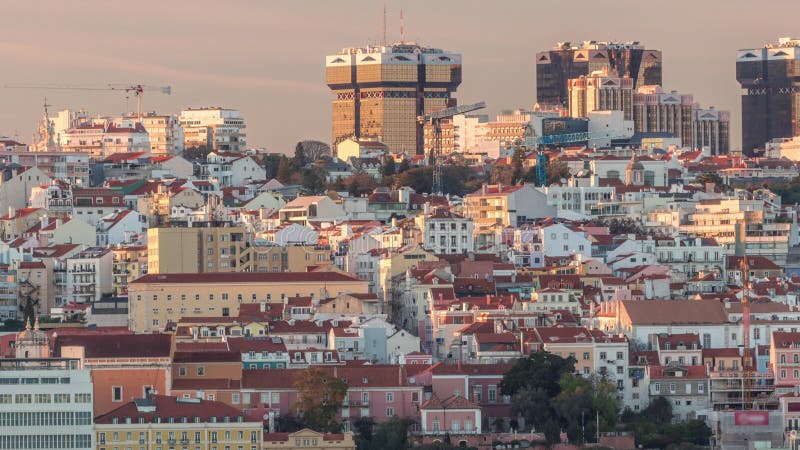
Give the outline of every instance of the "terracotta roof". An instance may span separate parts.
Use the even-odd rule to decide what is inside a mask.
[[[133,423],[137,423],[139,418],[143,418],[146,423],[153,423],[157,417],[164,423],[168,423],[170,418],[179,423],[182,417],[186,417],[190,423],[198,416],[202,422],[211,422],[213,416],[219,422],[223,422],[223,417],[228,417],[232,422],[242,415],[240,411],[222,402],[216,401],[194,399],[188,400],[159,395],[152,395],[147,399],[140,399],[129,402],[105,414],[95,418],[95,424],[112,424],[115,418],[124,424],[123,418],[131,418]],[[154,408],[153,412],[146,412],[141,409],[145,407]]]
[[[435,375],[503,375],[511,369],[514,365],[501,363],[495,364],[452,364],[438,363],[431,366],[430,372]]]
[[[241,355],[238,353],[230,351],[176,351],[173,356],[173,363],[189,363],[212,362],[241,362]]]
[[[53,350],[54,356],[60,356],[62,347],[74,346],[83,347],[85,358],[135,358],[166,357],[170,356],[171,335],[167,334],[107,334],[94,333],[78,335],[56,335]],[[58,329],[57,333],[62,332]]]
[[[662,366],[658,365],[649,367],[651,379],[663,379],[678,378],[664,372],[675,370],[684,370],[686,374],[679,378],[687,379],[707,379],[707,370],[705,366]]]
[[[633,325],[664,325],[687,324],[722,324],[727,322],[727,316],[721,303],[714,300],[703,300],[699,301],[685,300],[640,300],[638,301],[623,301],[622,305],[630,318]]]
[[[292,283],[325,282],[346,282],[363,281],[353,276],[339,272],[285,272],[279,273],[265,272],[215,273],[201,273],[148,274],[135,280],[130,284],[161,283],[168,284],[199,283],[203,284],[240,283]]]
[[[436,394],[432,394],[431,398],[424,403],[419,409],[438,410],[469,409],[480,409],[480,406],[460,395],[453,395],[441,401]]]
[[[776,264],[770,260],[762,256],[748,256],[748,266],[750,270],[783,270],[782,267]],[[726,269],[731,270],[741,270],[742,264],[742,257],[738,256],[727,256]]]

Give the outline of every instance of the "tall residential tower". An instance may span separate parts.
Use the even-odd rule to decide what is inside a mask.
[[[621,77],[629,77],[634,81],[633,89],[645,85],[662,85],[662,54],[660,50],[648,50],[638,42],[617,43],[611,42],[585,41],[579,44],[567,42],[558,43],[554,49],[537,53],[536,57],[537,71],[537,102],[543,105],[557,105],[566,106],[568,102],[567,80],[590,76],[593,72],[606,70],[606,73],[615,73]]]
[[[374,138],[383,142],[394,152],[421,153],[423,144],[423,126],[417,122],[417,116],[456,105],[456,99],[451,97],[461,82],[461,55],[434,48],[423,47],[414,43],[396,43],[391,45],[343,49],[339,54],[326,56],[326,83],[336,96],[332,104],[333,146],[348,138]]]
[[[796,136],[800,135],[800,39],[780,38],[777,44],[767,44],[762,48],[738,50],[736,64],[737,80],[745,91],[742,95],[742,152],[750,156],[755,148],[764,148],[765,144],[772,139]]]

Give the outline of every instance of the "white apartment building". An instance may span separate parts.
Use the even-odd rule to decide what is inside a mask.
[[[437,254],[462,254],[474,252],[473,224],[472,220],[447,210],[441,208],[432,212],[428,209],[422,214],[418,215],[415,219],[418,226],[423,232],[423,248]]]
[[[0,359],[0,449],[93,449],[93,387],[89,371],[79,369],[79,359]]]
[[[113,278],[113,255],[110,249],[97,247],[87,249],[72,257],[57,263],[54,267],[54,274],[56,289],[56,306],[62,306],[69,303],[89,304],[99,300],[103,294],[113,292],[112,282]]]
[[[183,130],[177,117],[173,115],[163,115],[149,114],[142,117],[141,123],[149,135],[150,147],[150,153],[154,155],[179,155],[183,154],[184,138]]]
[[[557,209],[557,217],[572,220],[583,220],[600,217],[618,215],[622,214],[619,202],[616,201],[615,187],[583,186],[575,186],[571,179],[570,184],[565,186],[553,185],[539,189],[545,193],[548,205],[553,206]]]
[[[182,111],[179,118],[180,124],[183,129],[184,139],[184,148],[197,147],[204,147],[216,151],[243,152],[246,148],[245,122],[241,115],[240,111],[218,107],[209,107],[196,109],[190,108]]]
[[[539,239],[542,244],[543,254],[549,257],[556,256],[568,256],[580,254],[585,260],[591,257],[591,243],[586,237],[584,231],[575,231],[562,224],[554,224],[539,229]]]

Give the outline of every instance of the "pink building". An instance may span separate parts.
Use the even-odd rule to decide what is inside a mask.
[[[429,383],[432,388],[432,396],[445,399],[455,396],[467,397],[473,403],[477,404],[482,409],[483,429],[486,423],[495,424],[498,418],[504,421],[504,427],[508,425],[512,417],[510,397],[502,394],[499,387],[504,375],[513,366],[509,364],[451,364],[437,363],[426,371],[430,379]],[[428,382],[424,372],[415,377],[418,382]]]
[[[783,332],[775,331],[772,335],[770,354],[770,364],[775,377],[776,392],[777,394],[792,392],[795,386],[800,385],[800,332]]]
[[[453,395],[443,400],[434,394],[420,407],[421,431],[423,435],[443,435],[449,433],[456,443],[458,441],[458,437],[462,435],[480,435],[482,420],[480,406],[459,395]]]

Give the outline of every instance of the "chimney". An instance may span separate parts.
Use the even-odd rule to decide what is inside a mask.
[[[13,206],[9,206],[8,209],[8,214],[9,218],[13,218],[15,215],[15,210]]]
[[[484,195],[488,194],[488,186],[485,182],[483,185],[482,183],[482,194]]]

